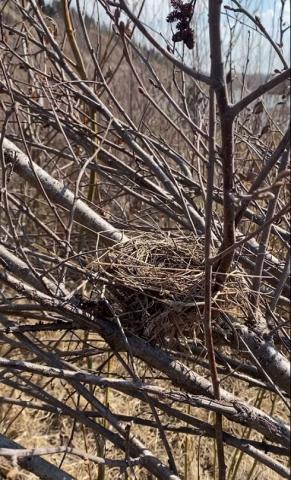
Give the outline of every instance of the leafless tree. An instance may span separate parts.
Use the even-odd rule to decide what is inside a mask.
[[[290,285],[289,220],[290,213],[289,166],[288,82],[290,75],[285,46],[289,29],[284,20],[285,0],[280,2],[277,33],[270,31],[248,2],[209,0],[207,9],[201,1],[171,0],[167,17],[161,12],[162,33],[152,30],[143,16],[149,2],[110,1],[80,2],[73,9],[68,0],[50,3],[32,0],[3,0],[0,5],[1,25],[0,40],[1,148],[0,233],[1,417],[0,456],[8,457],[16,468],[21,467],[44,479],[77,478],[68,459],[81,459],[91,478],[129,478],[189,479],[202,478],[197,458],[197,475],[191,472],[187,439],[198,438],[198,447],[209,439],[215,440],[213,477],[235,479],[243,456],[254,459],[246,478],[252,478],[257,464],[270,469],[280,477],[289,478],[290,431],[287,423],[290,392],[289,337],[288,327]],[[31,439],[21,446],[10,434],[26,412],[42,412],[60,426],[66,421],[72,433],[65,440],[60,433],[58,444],[38,445]],[[272,72],[255,75],[252,68],[257,37],[276,64]],[[208,32],[199,35],[200,16],[208,15]],[[183,460],[175,449],[175,439],[185,439]],[[139,406],[136,412],[123,408],[127,401]],[[95,449],[89,453],[87,437]],[[245,391],[257,397],[254,403]],[[156,446],[151,440],[156,432]]]

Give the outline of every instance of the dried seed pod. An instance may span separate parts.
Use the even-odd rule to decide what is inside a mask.
[[[183,41],[189,49],[193,49],[194,45],[194,40],[193,31],[190,27],[186,28],[187,29],[177,31],[172,37],[172,41],[176,43]]]
[[[194,38],[193,31],[190,27],[190,21],[192,17],[194,12],[194,8],[193,1],[184,4],[182,0],[172,0],[171,4],[174,9],[173,11],[169,13],[166,20],[170,23],[177,22],[176,28],[177,32],[172,35],[172,41],[176,43],[183,41],[189,49],[193,49],[194,45]]]

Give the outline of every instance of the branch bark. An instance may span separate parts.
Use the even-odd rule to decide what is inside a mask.
[[[103,242],[109,245],[118,243],[126,240],[128,238],[122,232],[114,228],[110,223],[105,220],[81,200],[75,197],[73,193],[62,183],[51,176],[44,170],[36,164],[13,143],[4,137],[3,146],[4,154],[6,161],[11,163],[13,170],[26,180],[39,191],[46,194],[47,196],[54,204],[59,205],[63,208],[70,211],[74,208],[74,220],[93,232],[99,233]]]

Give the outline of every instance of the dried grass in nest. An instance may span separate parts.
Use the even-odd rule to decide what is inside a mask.
[[[203,238],[190,235],[184,236],[144,233],[122,244],[115,246],[102,258],[97,259],[91,263],[91,268],[106,277],[111,285],[110,290],[113,294],[113,299],[122,322],[123,326],[132,332],[160,343],[165,338],[195,338],[201,328],[201,324],[204,301],[204,249]],[[230,307],[230,302],[227,293],[231,293],[232,302],[240,291],[237,281],[232,279],[225,288],[222,296],[217,301],[217,305],[226,309]]]

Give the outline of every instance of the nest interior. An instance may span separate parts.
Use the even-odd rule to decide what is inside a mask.
[[[143,233],[128,241],[113,247],[104,255],[93,260],[90,264],[90,269],[96,273],[96,278],[106,278],[108,297],[115,313],[119,316],[123,326],[131,332],[159,342],[166,338],[181,338],[192,339],[196,338],[201,328],[204,303],[205,279],[204,272],[204,238],[191,235],[174,235]],[[242,297],[243,290],[240,273],[236,271],[228,277],[224,290],[214,301],[214,307],[226,311],[237,309]]]

